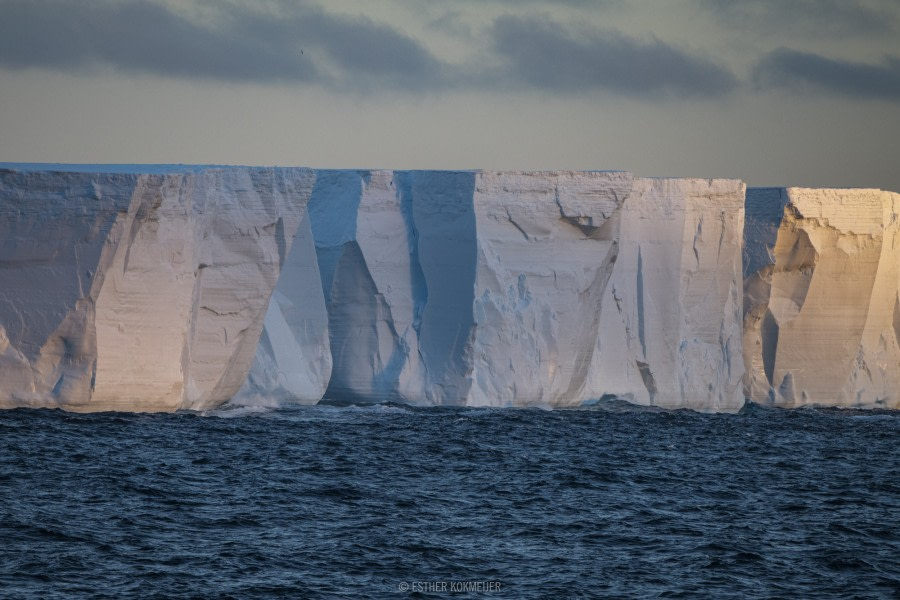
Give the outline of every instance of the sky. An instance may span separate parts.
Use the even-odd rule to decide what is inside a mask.
[[[900,191],[900,3],[896,0],[555,0],[0,0],[0,162],[245,164],[342,168],[574,170],[618,169],[646,176],[734,177],[754,186],[871,187]]]

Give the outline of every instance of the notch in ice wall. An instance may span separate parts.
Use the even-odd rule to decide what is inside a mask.
[[[473,323],[471,295],[475,276],[475,227],[472,200],[474,173],[457,172],[320,171],[308,206],[327,311],[333,369],[325,396],[331,402],[379,402],[391,400],[419,404],[464,403],[468,389],[466,350]]]
[[[754,216],[757,228],[747,227],[745,242],[747,255],[762,259],[748,261],[745,289],[744,355],[749,370],[745,378],[745,394],[754,401],[782,406],[820,405],[897,408],[900,404],[900,296],[898,290],[900,255],[898,240],[900,194],[865,189],[749,189],[747,196],[747,213]]]
[[[417,298],[425,301],[416,311],[421,317],[418,328],[424,384],[423,396],[431,403],[450,405],[467,405],[472,384],[471,349],[475,323],[472,300],[477,268],[477,234],[474,198],[476,174],[472,172],[425,172],[402,172],[399,178],[404,184],[404,205],[411,208],[411,224],[414,234],[414,260],[421,272],[422,290],[418,291]]]
[[[277,404],[288,402],[315,404],[322,398],[331,376],[332,364],[328,331],[328,320],[308,212],[304,209],[302,220],[282,266],[275,290],[270,299],[253,365],[243,387],[231,401],[235,404]]]
[[[304,169],[222,168],[136,167],[106,174],[95,170],[78,173],[28,170],[0,170],[0,239],[2,243],[0,318],[0,406],[59,406],[71,410],[167,411],[182,408],[205,409],[227,400],[241,387],[253,360],[266,308],[312,187],[313,172]]]
[[[338,402],[372,402],[413,399],[422,395],[422,375],[418,367],[418,336],[415,328],[417,287],[422,284],[413,274],[411,217],[402,203],[398,186],[391,171],[319,171],[309,206],[310,218],[328,317],[328,327],[333,366],[325,397]]]

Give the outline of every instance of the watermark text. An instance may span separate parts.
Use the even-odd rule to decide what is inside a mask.
[[[498,593],[502,591],[502,583],[498,581],[466,580],[449,580],[447,581],[406,581],[398,583],[398,588],[400,592],[423,593]]]

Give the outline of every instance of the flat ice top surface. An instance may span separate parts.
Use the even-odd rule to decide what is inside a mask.
[[[210,164],[200,165],[178,164],[110,164],[54,163],[0,162],[0,169],[34,172],[42,171],[53,172],[102,173],[137,174],[193,173],[211,169],[244,168],[270,168],[263,165],[230,165]],[[498,171],[473,169],[383,169],[408,172],[463,172],[467,173],[490,172],[535,173],[574,172],[589,173],[617,173],[625,171],[600,169],[579,171],[553,170]],[[317,168],[316,171],[325,172],[365,172],[383,170],[378,168]],[[312,168],[299,165],[279,165],[271,168]]]
[[[243,166],[233,165],[194,165],[172,164],[102,164],[28,163],[0,162],[0,169],[35,172],[39,171],[56,172],[97,173],[148,174],[192,173],[210,169],[233,168],[239,168]]]

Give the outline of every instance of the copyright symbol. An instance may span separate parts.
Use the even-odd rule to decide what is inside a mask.
[[[400,592],[405,592],[409,591],[410,585],[409,587],[409,583],[405,582],[401,582],[398,586]]]

